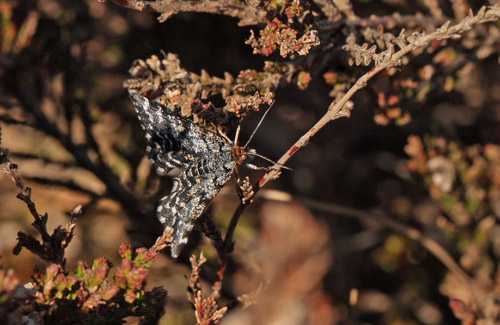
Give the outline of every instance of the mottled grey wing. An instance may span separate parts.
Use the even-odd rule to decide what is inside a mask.
[[[178,177],[174,179],[174,183],[172,191],[169,195],[161,199],[158,208],[158,217],[164,226],[173,228],[173,240],[171,244],[171,254],[174,258],[178,256],[182,248],[187,242],[187,237],[193,227],[195,222],[203,212],[208,204],[228,181],[232,174],[235,165],[229,148],[220,148],[221,150],[199,159],[191,164],[188,168],[184,169]]]
[[[156,102],[151,102],[146,98],[135,93],[130,93],[142,127],[146,132],[146,137],[148,141],[148,153],[151,161],[160,173],[164,173],[175,167],[182,169],[181,174],[175,179],[171,193],[160,200],[158,208],[158,217],[164,226],[173,228],[173,240],[171,246],[171,254],[174,258],[178,256],[182,248],[187,242],[187,237],[194,225],[195,220],[202,214],[207,205],[227,182],[230,178],[235,166],[231,151],[231,146],[226,143],[223,138],[211,132],[205,130],[173,114],[164,106]]]
[[[150,101],[145,97],[133,92],[128,92],[131,98],[138,116],[141,126],[146,132],[146,137],[148,141],[147,152],[151,162],[156,168],[158,173],[164,174],[175,168],[187,168],[192,161],[195,160],[197,155],[202,155],[206,153],[207,148],[194,148],[186,139],[202,136],[203,130],[190,122],[177,116],[170,110],[166,107],[155,101]]]

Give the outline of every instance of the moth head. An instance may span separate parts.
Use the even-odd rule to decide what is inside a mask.
[[[254,156],[256,155],[256,151],[253,149],[248,149],[245,147],[241,147],[236,145],[231,148],[233,158],[237,165],[240,165],[253,159]]]

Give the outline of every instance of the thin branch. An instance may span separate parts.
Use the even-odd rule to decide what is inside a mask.
[[[93,149],[97,155],[100,162],[103,162],[104,160],[100,147],[92,131],[93,125],[92,119],[90,113],[90,105],[88,99],[84,101],[80,101],[80,106],[79,114],[82,120],[84,127],[85,132],[86,142],[89,146],[89,147]],[[90,90],[87,91],[90,92]]]
[[[439,5],[439,1],[437,0],[424,0],[424,3],[427,7],[432,15],[436,18],[438,19],[442,19],[443,17],[443,13]]]
[[[170,245],[173,239],[172,235],[173,233],[173,228],[169,227],[166,227],[163,232],[162,236],[158,237],[155,243],[150,249],[150,250],[155,252],[159,252],[165,248]]]
[[[23,83],[16,83],[12,80],[10,81],[14,82],[9,84],[11,91],[18,100],[21,106],[23,106],[25,111],[31,113],[35,119],[37,128],[49,136],[53,137],[62,144],[65,149],[73,155],[76,165],[91,172],[106,185],[106,191],[105,195],[119,202],[131,217],[132,220],[148,220],[148,214],[141,210],[136,197],[123,186],[118,177],[104,162],[98,159],[95,163],[89,156],[89,148],[84,144],[80,145],[72,142],[70,136],[63,133],[57,125],[49,120],[43,113],[32,95],[25,89],[18,86]]]
[[[277,178],[283,165],[300,149],[306,146],[315,134],[328,123],[341,117],[349,117],[352,106],[348,103],[354,94],[367,85],[367,82],[380,72],[389,68],[400,65],[403,57],[410,52],[419,48],[427,47],[431,41],[461,37],[460,34],[471,29],[473,25],[495,21],[500,17],[500,5],[496,5],[487,10],[483,6],[475,16],[471,13],[463,20],[455,25],[450,27],[450,21],[444,24],[434,32],[428,35],[424,32],[420,33],[415,33],[406,38],[409,43],[393,54],[389,51],[384,58],[386,59],[377,63],[379,64],[359,78],[356,82],[342,98],[336,102],[331,103],[326,114],[284,154],[270,170],[258,182],[259,188],[263,186],[269,181]],[[404,30],[400,36],[404,35]]]
[[[216,278],[212,287],[213,289],[213,297],[217,299],[219,295],[222,288],[222,282],[224,278],[226,267],[229,259],[229,255],[233,252],[234,248],[234,243],[232,239],[234,234],[234,232],[240,217],[244,211],[247,206],[252,203],[251,198],[246,198],[242,195],[242,191],[238,187],[238,195],[240,199],[240,203],[235,211],[232,216],[229,224],[223,241],[219,240],[215,242],[215,246],[217,250],[219,256],[218,267],[216,275]],[[257,191],[250,191],[251,193],[250,197],[253,197]],[[258,186],[257,184],[254,186]]]
[[[27,177],[25,176],[26,179],[32,180],[36,182],[44,185],[48,185],[62,187],[69,190],[82,193],[88,195],[92,197],[99,197],[100,195],[91,190],[83,188],[72,180],[65,181],[63,180],[50,179],[42,177]]]
[[[282,166],[300,149],[306,146],[312,137],[328,123],[342,117],[349,117],[353,105],[350,101],[354,94],[365,87],[368,81],[380,72],[389,68],[400,65],[402,57],[416,49],[426,47],[434,40],[438,40],[454,38],[459,38],[461,33],[471,29],[473,25],[494,21],[500,17],[500,5],[496,5],[487,10],[484,6],[475,17],[471,12],[465,19],[451,27],[449,21],[428,36],[424,33],[414,33],[406,38],[403,30],[398,38],[404,39],[406,45],[402,46],[399,51],[388,50],[386,54],[381,56],[383,60],[376,60],[376,66],[359,78],[353,86],[337,101],[331,103],[325,115],[309,130],[294,143],[291,147],[252,188],[251,194],[244,201],[240,197],[240,202],[231,219],[224,240],[223,247],[217,249],[219,256],[219,270],[216,283],[221,282],[223,277],[229,254],[234,250],[234,244],[232,240],[235,228],[242,213],[261,188],[270,181],[276,179],[280,176]],[[442,261],[456,274],[467,283],[471,284],[473,280],[457,265],[444,249],[431,239],[423,238],[420,232],[408,231],[409,238],[419,239],[427,249],[441,257]],[[391,224],[389,219],[385,221],[401,231],[409,230],[404,228],[399,228],[399,224]]]
[[[17,197],[25,203],[34,219],[32,225],[40,234],[42,239],[42,243],[31,236],[22,232],[18,232],[18,243],[14,249],[14,254],[19,254],[23,246],[44,260],[54,263],[59,264],[64,268],[66,261],[64,255],[66,246],[68,246],[74,235],[77,217],[81,214],[82,210],[80,205],[75,208],[71,213],[72,218],[65,228],[58,227],[54,230],[52,235],[49,234],[46,227],[48,219],[48,215],[46,212],[43,216],[38,213],[35,203],[31,199],[31,188],[25,186],[19,174],[17,165],[10,160],[8,149],[0,148],[0,162],[6,165],[0,171],[10,176],[15,183],[19,190]]]
[[[330,22],[338,22],[342,17],[341,13],[331,0],[313,0],[315,4],[319,7],[326,17],[329,23]]]
[[[7,124],[27,125],[29,125],[29,123],[25,121],[21,121],[14,118],[9,114],[0,114],[0,121],[1,121]]]
[[[292,156],[300,149],[306,146],[312,137],[327,124],[334,120],[343,117],[349,117],[353,105],[350,101],[354,94],[366,86],[368,81],[380,72],[389,68],[400,65],[402,57],[416,49],[428,46],[431,41],[445,39],[460,37],[460,34],[471,29],[473,25],[494,21],[500,17],[500,5],[496,5],[487,10],[483,6],[475,16],[471,13],[465,19],[453,26],[448,22],[429,35],[424,32],[420,33],[415,33],[406,38],[409,43],[396,52],[384,56],[385,60],[378,62],[378,65],[358,79],[354,85],[336,102],[331,103],[325,115],[309,130],[290,147],[287,151],[253,187],[253,194],[249,199],[255,196],[258,191],[266,184],[270,181],[279,177],[281,169]],[[226,250],[232,251],[232,236],[235,226],[238,221],[239,217],[247,205],[246,201],[245,203],[241,202],[233,215],[224,241],[224,245]]]
[[[145,10],[161,13],[163,14],[157,19],[162,23],[172,16],[180,12],[200,12],[217,14],[221,14],[240,19],[239,25],[242,26],[254,25],[263,22],[265,17],[265,12],[264,12],[246,4],[243,1],[241,5],[233,3],[222,1],[201,0],[189,1],[180,1],[170,0],[156,1],[116,0],[112,0],[117,4],[124,7],[140,11]]]
[[[331,0],[338,9],[341,12],[346,16],[348,20],[353,20],[357,18],[357,17],[353,11],[352,8],[352,6],[349,0]]]
[[[35,220],[33,225],[40,233],[44,242],[50,240],[50,236],[46,229],[46,223],[47,215],[41,216],[38,212],[34,203],[31,199],[31,188],[26,187],[20,176],[18,172],[18,165],[12,162],[9,157],[7,149],[0,149],[2,152],[2,163],[6,163],[4,169],[0,169],[0,172],[4,173],[10,176],[13,181],[14,181],[20,192],[18,193],[17,198],[25,202],[31,214]]]
[[[11,152],[10,153],[10,157],[13,157],[19,159],[32,160],[36,160],[41,162],[46,165],[54,165],[58,167],[65,168],[70,168],[75,167],[73,163],[69,162],[61,161],[56,161],[52,160],[49,158],[39,156],[31,153]]]

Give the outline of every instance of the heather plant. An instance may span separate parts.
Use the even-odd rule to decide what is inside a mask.
[[[0,145],[0,229],[13,239],[0,243],[3,267],[0,271],[0,320],[4,323],[118,323],[122,322],[224,324],[277,323],[296,324],[369,323],[392,324],[495,324],[500,322],[498,270],[499,168],[499,101],[500,7],[496,1],[353,1],[337,0],[245,1],[156,1],[116,0],[106,3],[95,1],[0,1],[0,121],[3,133]],[[230,141],[240,136],[240,150],[248,138],[261,157],[251,161],[261,169],[249,172],[242,166],[197,219],[177,260],[160,255],[169,249],[174,229],[162,226],[156,217],[158,202],[171,192],[172,176],[157,176],[149,161],[146,139],[126,91],[154,100],[199,128]],[[252,131],[263,107],[274,106],[253,136]]]
[[[124,318],[131,316],[142,317],[145,322],[155,322],[163,315],[166,293],[164,289],[156,287],[149,291],[144,290],[148,269],[157,257],[157,253],[143,249],[137,249],[134,253],[129,246],[123,244],[120,248],[120,254],[123,259],[121,265],[116,268],[115,274],[111,279],[109,275],[110,269],[110,262],[101,257],[94,260],[91,267],[87,266],[84,261],[79,261],[73,273],[68,275],[58,264],[50,264],[43,273],[34,274],[34,280],[37,290],[33,295],[37,306],[44,311],[36,313],[47,323],[60,324],[72,324],[76,323],[95,324],[103,323],[110,324],[122,324]]]
[[[111,262],[102,257],[96,258],[90,267],[83,261],[78,261],[74,270],[70,273],[66,268],[65,249],[70,243],[75,232],[75,222],[82,212],[80,205],[71,212],[71,221],[63,228],[58,226],[51,235],[47,232],[46,225],[49,217],[46,212],[42,217],[38,214],[35,203],[31,199],[31,189],[25,186],[19,174],[17,165],[9,159],[9,149],[0,149],[1,162],[6,166],[3,170],[13,179],[20,191],[16,198],[24,201],[35,220],[31,225],[41,234],[42,244],[35,237],[18,232],[18,244],[14,249],[14,254],[19,254],[23,246],[42,259],[50,263],[43,271],[34,273],[31,281],[22,286],[12,270],[0,269],[2,318],[4,323],[13,324],[30,322],[36,324],[122,324],[126,317],[133,316],[142,318],[142,323],[154,323],[162,316],[167,293],[162,287],[156,287],[149,291],[145,291],[146,279],[150,267],[158,257],[157,251],[165,247],[168,238],[162,236],[150,250],[140,248],[133,250],[128,244],[121,244],[119,251],[122,260],[113,277],[110,276]]]

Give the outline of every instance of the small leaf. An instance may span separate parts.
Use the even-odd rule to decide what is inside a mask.
[[[132,260],[132,250],[130,244],[124,243],[120,244],[119,253],[122,258],[123,259]]]
[[[142,248],[140,248],[136,250],[137,255],[134,260],[134,262],[136,265],[148,268],[149,267],[156,261],[158,257],[158,253]]]
[[[103,288],[100,292],[101,296],[102,299],[106,301],[109,300],[115,296],[119,291],[119,289],[117,285],[108,285],[104,287]]]

